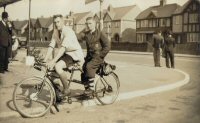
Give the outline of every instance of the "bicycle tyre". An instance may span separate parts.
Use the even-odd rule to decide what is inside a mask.
[[[42,82],[44,81],[46,81],[41,78],[37,77],[30,77],[32,78],[25,79],[18,83],[14,90],[13,95],[13,102],[16,109],[23,117],[27,117],[31,118],[40,117],[46,114],[49,110],[53,103],[54,99],[54,95],[52,87],[48,82],[44,82],[44,86],[42,88]],[[21,98],[18,98],[19,97]]]
[[[117,98],[119,94],[120,82],[117,76],[114,72],[110,73],[109,75],[101,77],[96,81],[95,88],[96,97],[97,99],[102,105],[106,105],[114,103]],[[109,83],[110,87],[108,85]]]

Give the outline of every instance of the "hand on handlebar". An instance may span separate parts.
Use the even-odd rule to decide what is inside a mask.
[[[46,64],[48,69],[52,70],[54,67],[56,63],[57,62],[51,61]]]

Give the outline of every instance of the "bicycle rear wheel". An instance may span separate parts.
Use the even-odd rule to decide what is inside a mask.
[[[42,116],[47,113],[47,112],[50,108],[53,102],[53,92],[52,87],[49,83],[45,82],[42,81],[46,81],[42,79],[42,78],[32,77],[34,78],[29,78],[22,81],[16,86],[14,91],[13,94],[13,99],[14,105],[17,110],[22,116],[27,117],[33,118],[34,117],[38,117]]]
[[[97,101],[98,100],[101,104],[105,105],[114,103],[118,96],[119,92],[120,83],[118,78],[116,74],[112,72],[112,73],[109,74],[109,75],[101,77],[96,81],[95,89]]]

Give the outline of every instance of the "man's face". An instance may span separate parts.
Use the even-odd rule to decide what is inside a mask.
[[[89,30],[90,31],[94,31],[95,30],[95,26],[96,24],[94,20],[91,19],[86,21],[86,26]]]
[[[58,30],[61,30],[64,24],[62,18],[60,17],[56,17],[54,20],[55,25]]]
[[[8,22],[8,18],[4,18],[3,20],[4,22]]]

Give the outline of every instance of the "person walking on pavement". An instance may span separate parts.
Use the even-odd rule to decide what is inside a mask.
[[[110,49],[110,42],[106,35],[99,30],[98,30],[96,26],[96,22],[93,17],[88,17],[86,20],[86,24],[87,30],[79,35],[78,38],[80,40],[85,40],[86,42],[87,49],[87,53],[83,67],[83,72],[84,72],[81,76],[83,83],[84,81],[85,87],[85,93],[88,94],[93,92],[94,90],[94,84],[95,74],[100,65],[103,63],[105,57],[108,53]]]
[[[55,29],[53,33],[51,42],[49,45],[49,46],[44,62],[47,62],[47,66],[49,69],[53,69],[55,66],[56,74],[57,72],[61,80],[63,86],[63,90],[61,94],[60,92],[60,96],[66,96],[70,94],[70,92],[68,84],[67,73],[62,69],[67,68],[77,61],[84,62],[84,55],[81,47],[77,39],[75,32],[70,28],[65,26],[64,23],[63,16],[61,15],[55,15],[54,17],[54,21],[56,29]],[[52,60],[48,62],[49,57],[51,56],[56,45],[58,46],[59,50],[56,56]]]
[[[9,48],[11,45],[11,36],[9,32],[8,25],[7,27],[8,17],[8,13],[6,12],[2,12],[2,21],[0,21],[0,73],[5,73],[3,72],[8,71],[9,55]]]
[[[171,68],[169,67],[174,68],[175,68],[174,63],[175,65],[174,60],[174,52],[175,44],[175,40],[172,36],[172,33],[170,32],[168,32],[168,35],[165,40],[164,44],[165,52],[166,66],[167,68]],[[170,59],[171,65],[170,67],[169,61]]]
[[[153,37],[152,47],[154,48],[153,51],[154,63],[155,67],[161,67],[160,62],[160,54],[162,50],[163,46],[164,40],[163,36],[161,35],[161,31],[157,31],[154,33],[156,33]]]

